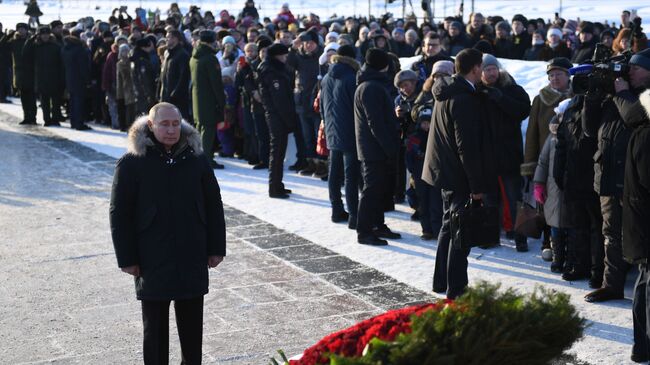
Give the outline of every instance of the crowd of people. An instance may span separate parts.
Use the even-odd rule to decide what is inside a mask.
[[[397,20],[388,14],[380,18],[340,17],[324,20],[313,14],[296,17],[285,3],[275,18],[260,18],[253,0],[248,0],[237,16],[223,9],[217,16],[192,5],[185,14],[173,3],[165,16],[138,8],[132,18],[125,8],[116,9],[107,21],[84,18],[75,22],[38,25],[38,18],[17,25],[0,37],[0,103],[12,94],[21,98],[25,125],[36,124],[36,108],[39,101],[46,126],[57,126],[68,117],[72,128],[87,131],[89,121],[125,131],[158,102],[170,103],[199,131],[204,155],[215,169],[225,168],[214,156],[246,159],[253,169],[269,169],[269,197],[287,199],[292,192],[283,185],[284,162],[289,137],[292,133],[298,153],[290,171],[328,181],[332,222],[344,222],[357,233],[360,244],[382,245],[401,236],[385,225],[383,213],[406,201],[415,210],[411,218],[420,222],[422,240],[439,239],[433,289],[455,299],[467,287],[467,251],[454,248],[451,241],[450,215],[462,209],[470,198],[498,208],[505,236],[515,241],[517,251],[528,252],[527,237],[515,229],[520,204],[530,196],[542,210],[546,223],[542,247],[553,271],[568,281],[587,279],[594,290],[584,298],[592,303],[621,298],[630,264],[647,262],[649,191],[645,139],[637,138],[650,122],[638,96],[650,85],[650,51],[637,14],[623,10],[620,25],[556,18],[551,21],[516,15],[511,19],[472,13],[466,25],[461,17],[448,17],[438,24],[419,23],[415,16]],[[589,83],[587,90],[576,90],[570,70],[576,65],[591,61],[595,53],[621,57],[630,70],[624,77]],[[547,61],[548,84],[532,100],[497,58]],[[633,350],[637,360],[648,360],[648,348],[640,345]],[[400,58],[421,56],[410,68],[401,69]],[[646,306],[644,294],[635,299],[635,313],[641,313]],[[524,145],[520,125],[527,117],[529,122]],[[637,292],[645,292],[644,283],[637,285]]]

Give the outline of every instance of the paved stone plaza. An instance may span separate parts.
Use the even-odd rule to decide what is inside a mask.
[[[16,118],[0,113],[0,357],[3,364],[43,363],[116,364],[141,363],[141,321],[139,304],[135,297],[132,279],[117,268],[109,231],[108,206],[115,159],[54,135],[42,127],[18,128]],[[401,283],[379,272],[235,209],[226,206],[228,256],[218,268],[211,271],[210,293],[206,296],[204,334],[204,362],[208,364],[267,364],[269,356],[281,348],[291,355],[300,353],[324,335],[387,309],[433,299],[430,295]],[[171,362],[178,363],[180,359],[175,327],[173,323],[170,330]]]

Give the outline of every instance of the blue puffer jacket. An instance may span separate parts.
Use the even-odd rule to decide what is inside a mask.
[[[330,67],[328,72],[323,78],[321,82],[321,116],[324,122],[327,145],[330,150],[337,150],[352,153],[356,153],[354,114],[354,96],[356,88],[356,74],[359,69],[359,65],[357,61],[352,58],[338,55],[334,55],[332,59],[333,64]]]

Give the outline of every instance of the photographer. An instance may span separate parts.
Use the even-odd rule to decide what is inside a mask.
[[[648,119],[639,102],[639,94],[650,86],[650,50],[645,50],[633,55],[629,62],[629,82],[621,77],[616,79],[613,86],[615,93],[611,95],[592,85],[585,98],[583,123],[584,134],[598,138],[598,151],[594,157],[595,182],[594,187],[600,196],[601,211],[603,218],[603,234],[605,238],[605,264],[604,279],[601,287],[585,296],[587,302],[599,302],[616,299],[622,299],[626,273],[630,265],[623,260],[622,249],[622,217],[623,205],[622,201],[625,166],[625,161],[629,139],[633,129]]]
[[[411,70],[403,70],[395,75],[394,82],[394,86],[399,92],[394,101],[395,109],[395,114],[399,122],[400,128],[399,137],[400,135],[400,142],[399,153],[397,163],[397,178],[395,188],[395,195],[402,198],[406,189],[406,164],[405,160],[406,146],[406,137],[415,129],[415,123],[411,115],[411,111],[413,107],[414,103],[422,88],[422,83],[418,81],[418,76],[416,72]]]

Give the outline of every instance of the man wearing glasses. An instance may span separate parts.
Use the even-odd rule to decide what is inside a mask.
[[[430,76],[434,64],[438,61],[442,60],[453,61],[442,49],[441,44],[441,40],[438,34],[432,31],[428,33],[424,38],[423,44],[421,48],[421,52],[423,56],[421,60],[413,64],[412,70],[418,73],[418,79],[422,81],[426,80]]]

